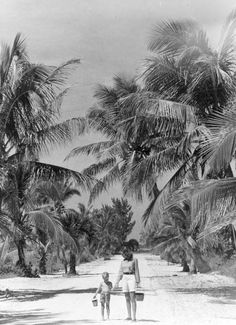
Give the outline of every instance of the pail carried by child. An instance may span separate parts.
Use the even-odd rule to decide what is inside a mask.
[[[94,307],[98,306],[98,300],[97,299],[93,299],[92,302]]]

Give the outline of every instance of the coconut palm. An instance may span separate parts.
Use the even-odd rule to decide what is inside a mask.
[[[205,120],[212,119],[211,115],[216,111],[218,115],[230,104],[235,94],[235,75],[236,70],[235,51],[235,31],[236,13],[234,10],[228,17],[223,28],[218,51],[211,48],[205,32],[194,22],[189,20],[181,21],[171,21],[163,22],[156,26],[149,43],[149,49],[153,55],[146,60],[143,75],[142,75],[147,89],[156,93],[162,98],[191,105],[195,107],[196,123],[197,127],[194,131],[194,138],[191,131],[187,137],[189,144],[187,150],[192,147],[191,153],[166,184],[162,190],[153,199],[144,214],[144,220],[146,223],[151,214],[157,215],[160,211],[160,207],[164,206],[167,197],[175,190],[188,182],[190,177],[191,180],[198,180],[206,175],[205,165],[206,157],[199,153],[202,146],[202,142],[212,138],[208,129],[209,123]],[[224,175],[228,166],[224,165]],[[217,138],[214,139],[218,147]],[[184,151],[187,149],[182,147]]]
[[[235,52],[235,33],[236,11],[232,11],[227,18],[222,30],[219,45],[217,50],[212,48],[205,32],[199,26],[196,22],[190,20],[176,21],[169,21],[163,22],[155,26],[149,44],[149,49],[153,55],[146,60],[144,75],[147,89],[159,93],[162,98],[168,99],[192,105],[198,108],[198,114],[200,117],[207,116],[211,113],[220,110],[227,105],[228,101],[235,92],[235,73],[236,69]]]
[[[84,171],[85,174],[96,175],[101,172],[105,172],[105,174],[95,186],[91,195],[91,201],[103,191],[108,189],[111,185],[118,181],[122,183],[124,194],[129,194],[134,195],[137,199],[142,199],[143,191],[151,195],[159,193],[156,182],[158,175],[163,173],[163,170],[168,170],[176,168],[185,159],[177,147],[189,145],[185,134],[187,125],[194,121],[194,115],[191,107],[187,105],[183,105],[173,102],[160,100],[155,93],[149,92],[141,89],[133,79],[129,80],[118,76],[114,80],[114,87],[108,88],[104,86],[99,86],[95,95],[98,100],[98,106],[90,110],[87,117],[90,128],[103,134],[108,140],[91,144],[73,149],[68,158],[81,154],[92,154],[98,159],[98,163],[92,165]],[[184,152],[185,156],[190,154]]]
[[[79,203],[79,211],[65,207],[66,201],[75,196],[75,195],[80,196],[80,192],[77,188],[73,187],[69,181],[61,182],[40,181],[36,184],[35,195],[37,196],[37,200],[43,204],[49,205],[56,214],[60,223],[62,224],[63,234],[60,238],[55,238],[55,236],[49,236],[47,228],[45,228],[42,237],[45,237],[45,233],[47,232],[47,243],[53,240],[58,248],[58,255],[63,257],[60,259],[62,260],[65,268],[65,272],[67,273],[67,264],[68,264],[66,256],[69,250],[69,274],[76,274],[76,255],[84,250],[81,246],[82,240],[90,242],[94,236],[94,230],[92,221],[90,218],[88,211],[83,204]],[[43,246],[48,248],[47,244]],[[46,254],[43,255],[46,259]]]
[[[223,235],[223,243],[231,241],[233,243],[230,251],[234,250],[234,235],[235,233],[232,225],[235,220],[235,198],[233,194],[235,191],[235,179],[231,177],[230,178],[218,179],[208,179],[193,182],[177,191],[172,194],[166,207],[166,210],[177,207],[175,205],[182,206],[187,201],[189,205],[189,220],[191,220],[190,226],[187,233],[186,239],[186,247],[189,248],[194,261],[199,268],[198,264],[200,261],[200,267],[205,266],[205,261],[202,260],[201,253],[207,251],[211,252],[214,251],[225,250],[221,241]],[[230,237],[226,232],[230,230]]]
[[[49,149],[49,145],[70,141],[75,133],[79,133],[84,130],[85,124],[82,119],[74,119],[59,123],[59,113],[62,100],[68,89],[63,89],[70,68],[80,61],[76,59],[69,61],[58,67],[50,67],[43,65],[30,63],[27,56],[23,40],[18,33],[11,48],[6,45],[2,48],[0,63],[1,90],[0,117],[1,115],[0,140],[0,155],[1,175],[3,179],[2,190],[6,195],[1,198],[1,211],[6,211],[15,229],[20,230],[22,234],[29,232],[28,225],[24,226],[25,222],[29,218],[28,200],[24,201],[26,197],[26,189],[39,177],[58,179],[69,178],[84,187],[89,184],[89,178],[77,172],[56,166],[40,163],[39,158],[40,151]],[[15,242],[18,248],[20,265],[25,265],[23,250],[25,240],[20,237]],[[10,189],[7,194],[6,189]]]
[[[96,250],[99,255],[106,257],[120,250],[120,249],[124,244],[128,235],[130,234],[136,221],[132,221],[133,211],[132,213],[131,207],[126,199],[118,199],[112,198],[112,206],[108,205],[104,205],[99,209],[94,209],[92,213],[92,219],[96,228],[97,244]]]
[[[74,275],[76,274],[76,262],[77,260],[76,255],[80,254],[81,255],[86,248],[91,242],[95,237],[95,229],[94,224],[90,217],[86,216],[75,210],[71,209],[66,209],[63,215],[61,215],[60,219],[62,223],[64,229],[74,241],[75,245],[71,245],[70,241],[65,242],[65,249],[69,247],[69,274]]]
[[[13,241],[18,251],[18,260],[17,265],[24,269],[26,266],[24,249],[29,242],[39,242],[36,229],[47,229],[51,236],[52,237],[61,236],[63,232],[62,226],[55,212],[48,206],[40,204],[36,199],[36,193],[30,177],[30,171],[25,169],[22,165],[15,168],[16,169],[8,170],[7,181],[7,186],[5,186],[5,193],[2,194],[2,210],[7,217],[8,226],[7,233]],[[43,241],[41,241],[42,245]]]
[[[54,211],[64,231],[62,236],[59,238],[53,233],[48,228],[44,223],[44,228],[40,226],[37,230],[38,240],[39,244],[39,248],[40,262],[42,266],[41,273],[45,274],[46,270],[46,262],[48,251],[54,243],[58,248],[62,250],[66,243],[75,246],[75,243],[73,239],[65,228],[65,224],[64,215],[72,214],[75,211],[70,211],[70,209],[66,209],[64,205],[66,201],[75,195],[81,196],[78,189],[72,186],[72,184],[68,181],[63,182],[61,181],[42,181],[42,180],[36,183],[34,193],[36,197],[36,201],[44,206],[46,205],[52,211]],[[67,263],[66,259],[62,259],[66,270],[67,268]],[[61,255],[65,255],[64,250]]]
[[[210,271],[210,267],[206,260],[202,256],[203,247],[202,240],[202,235],[205,230],[206,225],[200,223],[199,220],[192,212],[191,202],[187,196],[184,197],[180,196],[182,200],[177,200],[178,194],[177,190],[169,199],[169,204],[166,206],[164,214],[162,216],[162,223],[163,224],[159,223],[160,230],[157,234],[157,238],[162,237],[162,246],[169,247],[169,245],[172,245],[172,249],[179,250],[180,256],[182,257],[186,256],[187,259],[191,261],[190,266],[190,271],[195,272],[196,267],[200,273],[205,273]],[[208,241],[204,241],[205,246],[209,247]]]
[[[207,121],[208,135],[202,145],[200,153],[206,166],[205,171],[205,179],[200,181],[191,183],[188,187],[183,188],[183,193],[187,193],[191,199],[192,203],[192,215],[196,215],[202,222],[207,220],[207,226],[203,233],[205,237],[210,233],[218,232],[226,226],[234,222],[235,218],[235,202],[236,184],[235,171],[234,163],[235,151],[235,113],[234,102],[226,111],[213,114]],[[203,214],[199,213],[204,207],[207,219]],[[230,173],[225,173],[229,168]]]

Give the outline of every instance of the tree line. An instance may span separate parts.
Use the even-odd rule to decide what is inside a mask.
[[[85,117],[79,117],[57,124],[63,97],[69,92],[65,85],[69,70],[81,62],[72,59],[58,67],[32,64],[28,57],[21,36],[17,35],[12,46],[3,46],[0,67],[1,88],[0,127],[1,227],[5,250],[10,237],[17,249],[19,257],[18,264],[24,267],[24,246],[31,235],[33,225],[45,224],[60,242],[66,227],[70,228],[69,220],[75,221],[72,210],[70,218],[66,216],[65,210],[59,201],[53,205],[51,196],[39,194],[38,182],[42,182],[44,190],[58,183],[75,187],[75,191],[88,190],[90,194],[89,204],[116,182],[121,182],[123,195],[141,201],[146,196],[150,202],[143,216],[145,228],[143,238],[154,246],[165,256],[173,255],[200,272],[208,272],[212,268],[205,257],[235,249],[234,215],[236,182],[234,161],[235,155],[235,101],[236,71],[235,34],[236,10],[227,17],[223,27],[218,50],[212,48],[206,34],[198,24],[190,20],[161,22],[154,27],[148,46],[150,55],[144,60],[141,74],[130,78],[121,74],[113,78],[113,86],[98,85],[95,94],[96,103],[88,111]],[[103,136],[106,140],[74,148],[65,159],[72,159],[81,154],[92,155],[97,161],[79,173],[68,169],[40,162],[40,153],[51,145],[71,141],[74,135],[81,135],[91,130]],[[94,219],[98,229],[109,223],[122,230],[123,225],[112,209],[120,205],[113,199],[113,208],[102,206],[102,214],[111,221],[99,220],[101,211],[94,214]],[[101,235],[97,248],[101,253],[105,246],[113,252],[118,242],[111,235],[112,225],[107,231],[106,238]],[[159,179],[168,173],[169,177],[163,188],[159,188]],[[35,235],[36,241],[41,236],[46,246],[48,237],[40,230]],[[67,238],[73,247],[73,235]],[[76,222],[71,229],[77,229]]]

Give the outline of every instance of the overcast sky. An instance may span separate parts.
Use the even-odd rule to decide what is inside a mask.
[[[63,108],[63,119],[85,114],[94,101],[93,97],[94,89],[97,83],[104,83],[109,85],[114,75],[122,73],[129,75],[134,75],[147,54],[147,44],[150,33],[154,25],[162,20],[189,18],[196,20],[205,28],[213,45],[217,46],[220,29],[226,17],[236,6],[235,0],[0,0],[0,41],[10,43],[17,32],[21,32],[26,40],[29,55],[32,61],[37,62],[56,65],[72,58],[81,58],[82,62],[70,80],[73,88],[65,101]],[[71,144],[63,148],[52,150],[50,156],[43,156],[44,161],[69,167],[81,171],[89,162],[87,158],[75,159],[65,164],[63,160],[65,156],[73,147],[98,140],[97,136],[92,136],[77,139]],[[138,219],[144,209],[144,205],[139,205],[134,209]],[[107,196],[103,195],[98,202],[107,201]],[[139,231],[139,221],[135,231]]]

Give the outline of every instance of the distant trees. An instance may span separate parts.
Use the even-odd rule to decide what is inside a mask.
[[[127,200],[122,198],[118,199],[112,198],[112,206],[107,205],[103,205],[101,209],[95,209],[92,214],[92,219],[95,223],[97,240],[96,241],[96,248],[97,254],[105,257],[107,255],[113,254],[121,248],[126,240],[127,237],[131,232],[136,221],[132,221],[133,214],[132,209]]]

